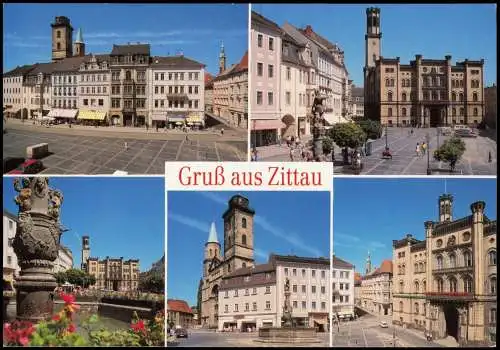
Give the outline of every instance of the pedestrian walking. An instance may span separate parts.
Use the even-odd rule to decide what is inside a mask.
[[[128,150],[128,143],[126,142],[124,142],[124,146],[125,150]]]
[[[421,144],[417,143],[416,148],[416,156],[419,157],[420,157],[420,145]]]
[[[293,151],[294,151],[292,147],[290,147],[290,153],[289,151],[290,159],[293,163],[294,160],[294,158]]]
[[[488,162],[491,163],[492,162],[492,158],[491,151],[489,151],[488,154]]]
[[[148,132],[149,129],[149,125],[150,124],[146,123],[146,128]]]
[[[426,142],[423,142],[422,145],[422,154],[424,155],[426,154],[427,146]]]

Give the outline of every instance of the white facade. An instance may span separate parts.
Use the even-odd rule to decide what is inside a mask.
[[[205,70],[201,64],[194,64],[200,66],[197,68],[193,67],[185,68],[180,63],[179,65],[171,64],[167,67],[167,60],[172,59],[182,59],[182,57],[175,57],[157,58],[153,57],[153,62],[147,70],[148,92],[148,106],[150,118],[149,124],[154,126],[156,122],[168,122],[169,118],[179,115],[189,118],[201,119],[204,126],[205,96]]]
[[[354,266],[350,267],[336,267],[334,263],[332,275],[332,311],[335,317],[337,315],[340,317],[349,317],[354,316],[355,293],[354,278]]]
[[[329,291],[328,274],[329,276],[329,265],[311,264],[300,262],[286,262],[278,260],[276,268],[276,289],[281,292],[277,294],[277,305],[284,305],[285,297],[283,293],[287,277],[289,279],[291,295],[290,300],[292,308],[292,317],[299,325],[310,326],[314,326],[314,321],[319,322],[323,322],[328,319]],[[283,314],[281,306],[277,313],[277,319],[281,320]],[[315,317],[319,314],[325,314],[326,317]]]
[[[15,253],[12,246],[13,242],[16,232],[17,224],[17,220],[14,215],[4,212],[3,217],[3,246],[2,250],[3,260],[3,278],[8,281],[12,281],[18,274],[20,270],[18,263],[17,255]]]
[[[78,71],[77,101],[77,108],[102,112],[108,112],[110,107],[111,85],[111,75],[108,60],[99,58],[93,55],[88,61],[81,64]]]
[[[69,269],[73,268],[73,256],[71,251],[70,249],[61,245],[58,252],[58,256],[54,263],[54,273],[61,272],[63,272]]]
[[[75,109],[75,111],[78,107],[78,94],[77,90],[78,84],[78,76],[77,72],[54,72],[52,75],[52,108]]]
[[[11,110],[14,112],[18,110],[22,109],[23,98],[22,91],[22,85],[23,79],[22,74],[18,76],[11,76],[3,77],[3,107],[11,106]]]
[[[229,328],[232,323],[236,329],[242,329],[245,323],[254,324],[257,329],[263,327],[276,327],[280,325],[280,320],[277,317],[278,306],[277,308],[276,285],[261,285],[259,286],[253,286],[246,288],[240,288],[222,289],[219,293],[219,306],[218,329],[223,330]]]

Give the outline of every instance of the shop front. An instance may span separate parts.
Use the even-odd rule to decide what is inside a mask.
[[[57,124],[62,124],[64,123],[71,124],[75,122],[78,111],[77,109],[53,109],[48,113],[47,117],[53,118]]]
[[[186,117],[187,117],[185,113],[169,113],[167,117],[168,128],[171,129],[182,129],[185,127],[186,123]]]
[[[194,130],[198,130],[204,127],[204,118],[198,113],[192,113],[188,115],[186,119],[186,125],[190,128]]]
[[[107,113],[102,111],[90,110],[80,109],[78,115],[77,120],[80,124],[84,125],[99,126],[103,126],[107,125]]]
[[[267,120],[251,120],[251,140],[252,147],[259,147],[264,146],[273,145],[278,143],[278,138],[280,135],[280,130],[287,127],[282,121],[277,119]]]
[[[167,124],[167,117],[166,113],[160,114],[162,113],[157,113],[159,114],[153,114],[151,117],[152,124],[152,128],[156,128],[157,129],[161,128],[165,128]]]

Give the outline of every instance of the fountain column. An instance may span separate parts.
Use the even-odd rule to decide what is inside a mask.
[[[290,287],[290,282],[288,278],[286,278],[285,283],[284,289],[285,301],[284,299],[283,314],[282,318],[283,324],[283,328],[291,328],[292,326],[292,309],[290,301],[290,294],[291,296]]]
[[[318,91],[316,90],[313,104],[312,108],[312,112],[313,120],[312,119],[313,127],[313,153],[315,161],[323,161],[323,140],[325,136],[325,131],[323,113],[324,115],[323,106],[323,100],[325,100],[325,97],[320,96]]]
[[[13,244],[14,251],[18,257],[19,265],[21,269],[19,277],[15,280],[16,296],[16,307],[17,319],[35,322],[48,319],[52,316],[53,308],[53,293],[57,285],[53,272],[54,262],[57,258],[60,244],[61,232],[59,218],[59,213],[63,198],[62,193],[48,187],[49,179],[45,177],[37,177],[35,178],[22,178],[14,180],[14,188],[20,194],[14,199],[19,208],[17,229]]]

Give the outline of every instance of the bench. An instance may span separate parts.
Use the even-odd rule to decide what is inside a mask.
[[[48,155],[49,152],[48,143],[39,143],[41,144],[31,145],[33,146],[28,146],[26,150],[27,158],[39,159],[44,157]]]

